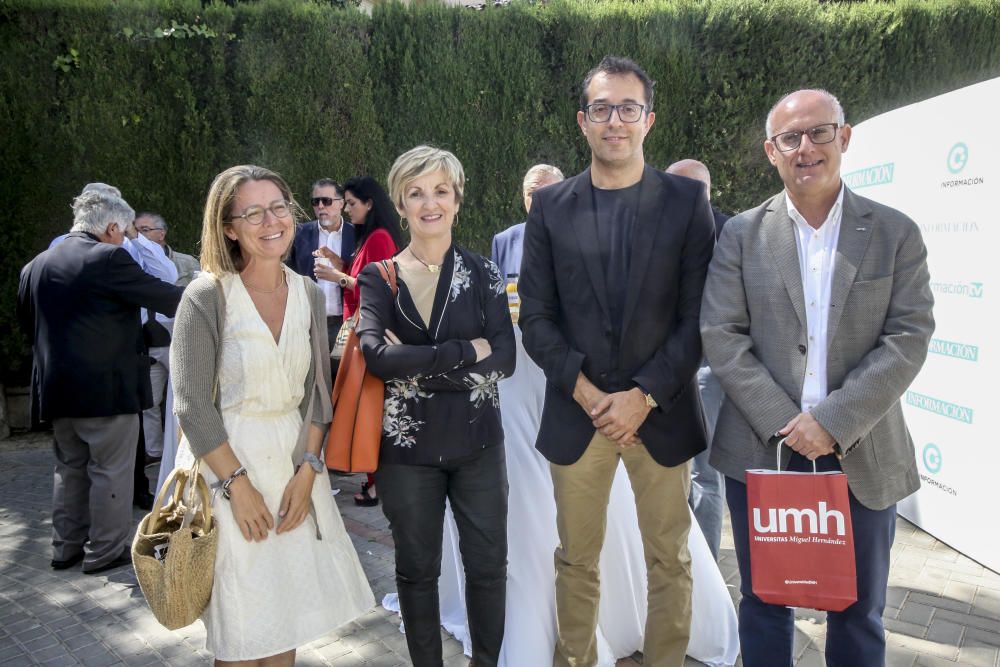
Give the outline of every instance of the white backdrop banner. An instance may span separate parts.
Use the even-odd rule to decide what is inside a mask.
[[[995,571],[1000,571],[1000,538],[996,510],[1000,496],[1000,406],[997,402],[1000,373],[1000,316],[997,306],[1000,289],[1000,235],[996,221],[1000,204],[1000,126],[997,121],[1000,98],[1000,82],[997,78],[880,115],[857,125],[842,165],[843,180],[854,192],[905,212],[918,223],[928,250],[936,327],[925,366],[901,400],[915,446],[922,488],[899,505],[900,514],[949,545]]]

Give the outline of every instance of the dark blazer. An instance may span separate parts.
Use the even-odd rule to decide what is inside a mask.
[[[386,381],[380,463],[433,465],[466,457],[486,448],[504,443],[499,408],[498,381],[514,373],[516,345],[505,289],[505,283],[494,263],[455,245],[444,257],[428,327],[421,318],[404,281],[399,277],[396,298],[373,262],[358,275],[361,288],[361,316],[357,331],[369,371]],[[471,339],[487,338],[493,352],[478,364]],[[386,345],[385,329],[393,330],[403,345]]]
[[[642,176],[640,210],[634,227],[629,276],[605,276],[596,220],[593,213],[590,170],[536,192],[527,223],[519,287],[521,301],[520,320],[525,348],[547,377],[545,404],[536,448],[552,462],[565,465],[575,462],[585,450],[595,431],[590,418],[571,397],[579,371],[605,392],[624,391],[639,385],[658,402],[637,433],[657,463],[677,466],[706,448],[706,438],[695,377],[702,355],[698,324],[702,291],[715,240],[712,213],[701,183],[663,173],[647,165]],[[614,347],[606,286],[610,280],[628,281],[621,340]]]
[[[149,372],[150,364],[142,339],[140,325],[140,306],[170,316],[174,315],[184,289],[162,281],[144,272],[126,251],[120,247],[98,241],[96,237],[83,232],[71,232],[63,242],[37,256],[21,270],[17,310],[20,323],[33,344],[32,416],[43,421],[64,418],[87,418],[136,413],[153,405]]]
[[[294,239],[288,256],[284,262],[297,273],[308,277],[315,281],[317,280],[314,271],[314,258],[312,254],[318,247],[319,239],[319,224],[317,220],[313,220],[297,225]],[[355,248],[355,230],[353,225],[345,221],[342,227],[342,251],[341,256],[347,268],[351,265]]]

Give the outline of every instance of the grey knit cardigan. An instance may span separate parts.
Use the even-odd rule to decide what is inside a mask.
[[[213,399],[217,368],[221,355],[220,343],[224,324],[224,298],[217,279],[211,274],[203,273],[186,287],[177,310],[170,350],[170,373],[174,394],[174,412],[195,457],[202,457],[228,441],[218,395]],[[325,431],[332,419],[329,349],[324,295],[313,281],[286,270],[287,281],[303,280],[311,306],[310,336],[313,359],[306,377],[304,397],[298,408],[305,420],[309,399],[313,401],[312,422]],[[321,381],[316,386],[315,375],[317,368],[321,374]]]

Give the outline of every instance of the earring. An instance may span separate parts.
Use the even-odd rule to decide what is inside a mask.
[[[400,226],[403,231],[406,231],[408,228],[408,220],[404,217],[406,216],[402,216],[400,219]]]
[[[458,226],[459,222],[458,213],[456,213],[454,217],[453,223],[453,227]]]

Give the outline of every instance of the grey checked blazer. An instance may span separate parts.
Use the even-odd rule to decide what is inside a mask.
[[[912,442],[898,401],[923,365],[934,326],[925,247],[916,223],[898,211],[845,190],[832,290],[828,335],[828,397],[811,412],[845,452],[841,464],[855,497],[869,509],[884,509],[920,487]],[[775,451],[764,443],[799,412],[808,340],[803,293],[795,235],[783,193],[729,220],[724,228],[710,266],[701,309],[701,330],[705,356],[726,393],[712,444],[711,464],[727,476],[743,482],[745,469],[775,468]]]

